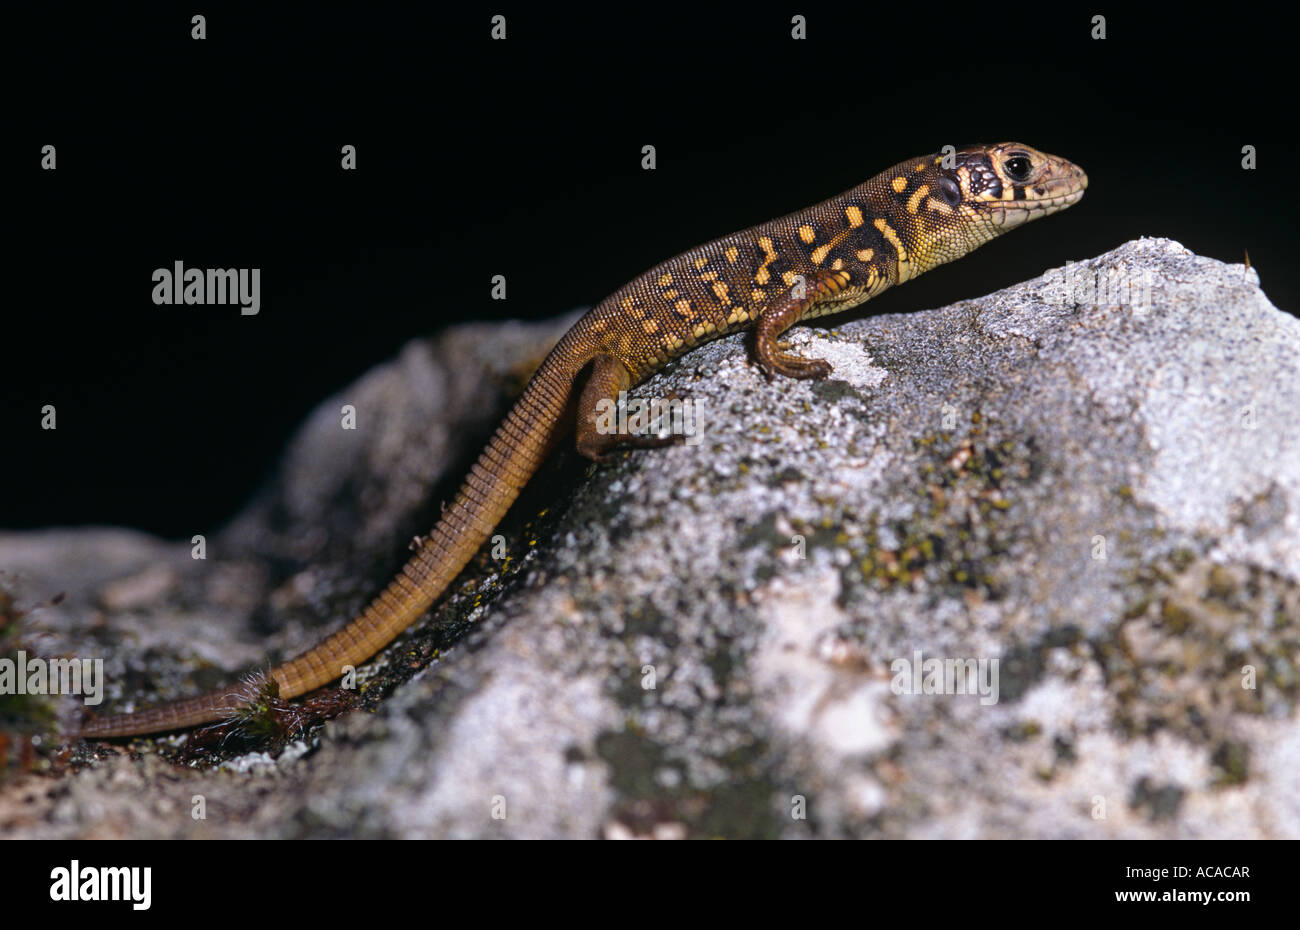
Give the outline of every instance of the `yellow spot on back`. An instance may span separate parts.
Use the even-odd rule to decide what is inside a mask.
[[[751,291],[751,301],[759,302],[765,299],[765,291],[756,288]]]
[[[691,309],[691,304],[689,299],[680,299],[674,305],[674,309],[679,313],[689,318],[693,315]]]
[[[915,215],[918,211],[920,202],[929,191],[928,185],[922,184],[911,196],[907,204],[907,208],[910,213]]]
[[[848,206],[845,211],[847,219],[851,228],[856,228],[862,225],[864,221],[862,213],[859,207],[855,206]]]
[[[705,282],[710,282],[716,280],[718,276],[718,272],[714,271],[709,271],[705,272],[702,272],[700,276],[701,280]]]
[[[837,271],[842,269],[844,264],[843,259],[837,258],[831,265],[832,270],[836,270]]]
[[[787,271],[782,274],[783,283],[787,286],[792,286],[798,276],[794,271]]]
[[[626,297],[621,301],[621,305],[624,310],[631,310],[634,304],[634,301],[632,297]]]
[[[811,225],[804,224],[799,227],[798,232],[801,239],[805,244],[811,244],[815,239],[815,231]]]
[[[754,278],[756,283],[760,285],[766,284],[770,278],[770,273],[767,266],[777,258],[777,253],[773,246],[772,240],[765,236],[758,239],[758,243],[764,254],[764,260],[756,272]]]
[[[867,248],[869,249],[858,250],[856,256],[859,261],[868,262],[873,258],[874,253],[873,249]]]
[[[658,330],[658,323],[652,319],[648,319],[643,322],[643,328],[646,334],[652,334]]]
[[[819,265],[823,262],[833,246],[833,243],[829,243],[816,248],[811,254],[811,259],[813,263]]]
[[[658,281],[659,286],[666,287],[672,284],[673,276],[671,272],[667,272],[661,276]]]
[[[728,295],[729,289],[728,284],[718,281],[713,283],[712,289],[715,295],[721,303],[725,306],[730,304],[730,300]]]
[[[918,173],[924,171],[926,166],[923,160],[915,166],[914,171]],[[936,159],[935,163],[936,165],[940,163],[941,159]]]
[[[738,249],[734,246],[728,248],[725,253],[728,262],[734,264],[738,258]]]
[[[678,297],[680,292],[676,289],[671,289],[663,293],[663,295],[666,300],[672,300]]]
[[[897,193],[901,193],[907,188],[907,182],[905,178],[900,176],[893,179],[891,183],[894,191]]]
[[[708,258],[703,256],[696,259],[694,265],[697,270],[702,270],[708,263]]]

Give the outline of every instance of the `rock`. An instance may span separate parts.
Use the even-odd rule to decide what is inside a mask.
[[[833,362],[830,381],[764,381],[736,336],[700,348],[636,391],[642,398],[676,394],[697,403],[706,427],[700,444],[629,453],[612,467],[589,467],[569,451],[547,466],[501,528],[510,559],[479,558],[421,628],[403,637],[362,675],[377,699],[278,754],[252,753],[214,768],[182,771],[159,757],[176,739],[137,742],[138,758],[111,752],[62,777],[65,792],[32,792],[32,775],[0,792],[0,829],[10,836],[986,837],[1300,837],[1300,728],[1296,728],[1300,621],[1300,323],[1271,306],[1252,271],[1197,256],[1169,240],[1145,239],[986,297],[907,316],[880,316],[791,334],[797,351]],[[40,613],[60,649],[105,656],[110,702],[178,696],[302,648],[365,602],[401,563],[406,537],[429,524],[502,412],[506,387],[563,325],[458,328],[416,343],[320,409],[289,448],[281,475],[194,563],[183,547],[106,530],[0,535],[0,582],[31,603],[67,589],[67,600]],[[971,693],[933,693],[929,661],[969,662]],[[355,404],[367,432],[338,429],[341,404]],[[192,794],[208,798],[208,820],[190,819]]]

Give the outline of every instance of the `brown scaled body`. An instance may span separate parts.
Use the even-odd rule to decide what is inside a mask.
[[[1017,143],[972,147],[906,161],[825,202],[693,248],[647,271],[601,302],[557,342],[476,462],[453,502],[404,568],[359,616],[303,655],[269,671],[282,699],[294,698],[342,676],[344,669],[369,659],[424,614],[486,540],[567,427],[567,413],[577,392],[576,444],[582,455],[601,460],[618,444],[657,445],[658,437],[619,437],[597,430],[598,404],[643,381],[669,361],[701,343],[744,328],[755,328],[755,359],[768,375],[820,379],[831,372],[827,362],[790,355],[778,340],[785,330],[802,320],[849,309],[933,267],[959,257],[1015,226],[1070,206],[1082,196],[1088,179],[1077,166]],[[239,686],[133,713],[90,720],[79,734],[86,738],[105,738],[179,729],[230,717],[244,707],[248,696]]]

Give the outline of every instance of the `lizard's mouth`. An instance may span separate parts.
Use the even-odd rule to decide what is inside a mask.
[[[993,204],[995,210],[1009,215],[1022,214],[1027,218],[1056,212],[1077,203],[1085,193],[1088,183],[1088,178],[1085,172],[1077,166],[1067,162],[1050,166],[1042,178],[1028,188],[1035,195],[1022,200],[1005,201]]]
[[[1045,193],[1032,199],[996,202],[990,205],[989,217],[992,224],[1003,229],[1014,227],[1030,220],[1053,214],[1074,205],[1084,196],[1087,183],[1086,175],[1079,171],[1079,177],[1063,177],[1044,182]]]
[[[1081,198],[1088,185],[1088,176],[1081,167],[1068,162],[1060,162],[1051,165],[1043,178],[1033,188],[1042,188],[1042,193],[1032,201],[1023,201],[1027,203],[1043,203],[1051,205],[1060,204],[1069,205]]]
[[[1058,193],[1022,202],[1022,205],[1030,209],[1039,208],[1052,208],[1057,209],[1072,205],[1080,200],[1085,192],[1086,180],[1083,185],[1062,190]]]

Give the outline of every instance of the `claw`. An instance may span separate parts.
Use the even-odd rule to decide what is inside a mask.
[[[824,379],[832,373],[833,367],[823,359],[811,359],[785,353],[779,353],[767,359],[760,359],[760,366],[769,380],[776,375],[797,379],[816,380]]]

